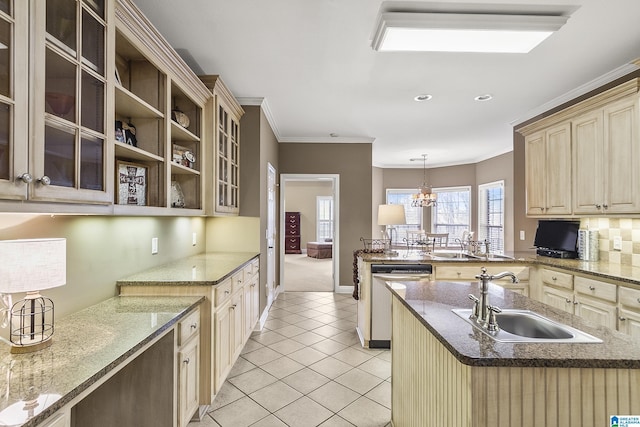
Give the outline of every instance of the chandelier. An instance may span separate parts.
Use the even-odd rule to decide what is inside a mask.
[[[426,173],[426,154],[422,154],[423,166],[423,180],[422,184],[419,188],[418,193],[412,195],[411,207],[433,207],[436,203],[436,194],[432,192],[431,186],[427,184]],[[409,159],[413,161],[421,159],[419,159]]]

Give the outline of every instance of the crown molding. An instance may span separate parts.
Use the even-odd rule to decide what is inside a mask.
[[[265,115],[268,122],[278,142],[281,142],[281,136],[277,125],[274,117],[268,103],[266,98],[262,97],[238,97],[237,100],[241,105],[252,106],[260,106]]]
[[[266,98],[262,97],[238,97],[237,99],[240,104],[244,106],[260,106],[266,117],[268,122],[272,129],[279,143],[373,143],[376,138],[364,137],[296,137],[283,137],[280,133],[273,115]]]
[[[515,127],[535,117],[563,104],[579,97],[591,91],[599,88],[615,80],[640,69],[640,58],[623,65],[603,75],[564,94],[526,113],[522,116],[510,122],[511,125]]]
[[[373,143],[375,140],[375,138],[367,137],[341,137],[284,137],[278,140],[283,143]]]

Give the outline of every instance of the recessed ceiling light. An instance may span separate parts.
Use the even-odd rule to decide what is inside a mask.
[[[414,97],[414,100],[419,102],[431,100],[433,97],[432,95],[428,94],[421,94]]]
[[[473,99],[476,101],[482,102],[484,101],[488,101],[493,99],[493,96],[489,94],[485,94],[477,96]]]
[[[564,25],[568,19],[568,16],[497,13],[452,13],[380,12],[372,42],[373,49],[380,51],[412,51],[519,53],[527,53]]]

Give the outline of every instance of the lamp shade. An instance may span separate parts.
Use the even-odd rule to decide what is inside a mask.
[[[379,205],[378,212],[378,225],[397,225],[406,224],[406,219],[405,214],[404,205],[382,204],[384,205]]]
[[[0,241],[0,293],[14,293],[35,291],[66,285],[66,239],[59,238],[51,239],[38,239],[8,240]]]

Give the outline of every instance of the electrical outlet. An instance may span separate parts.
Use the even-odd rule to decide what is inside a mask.
[[[192,246],[196,246],[197,239],[197,235],[194,231],[192,234]]]
[[[613,249],[619,251],[623,250],[622,249],[622,237],[620,236],[614,236],[613,239]]]
[[[153,237],[151,241],[151,251],[152,255],[157,254],[158,252],[158,239],[157,237]]]
[[[519,235],[520,240],[524,241],[525,239],[525,232],[524,230],[520,230]]]

